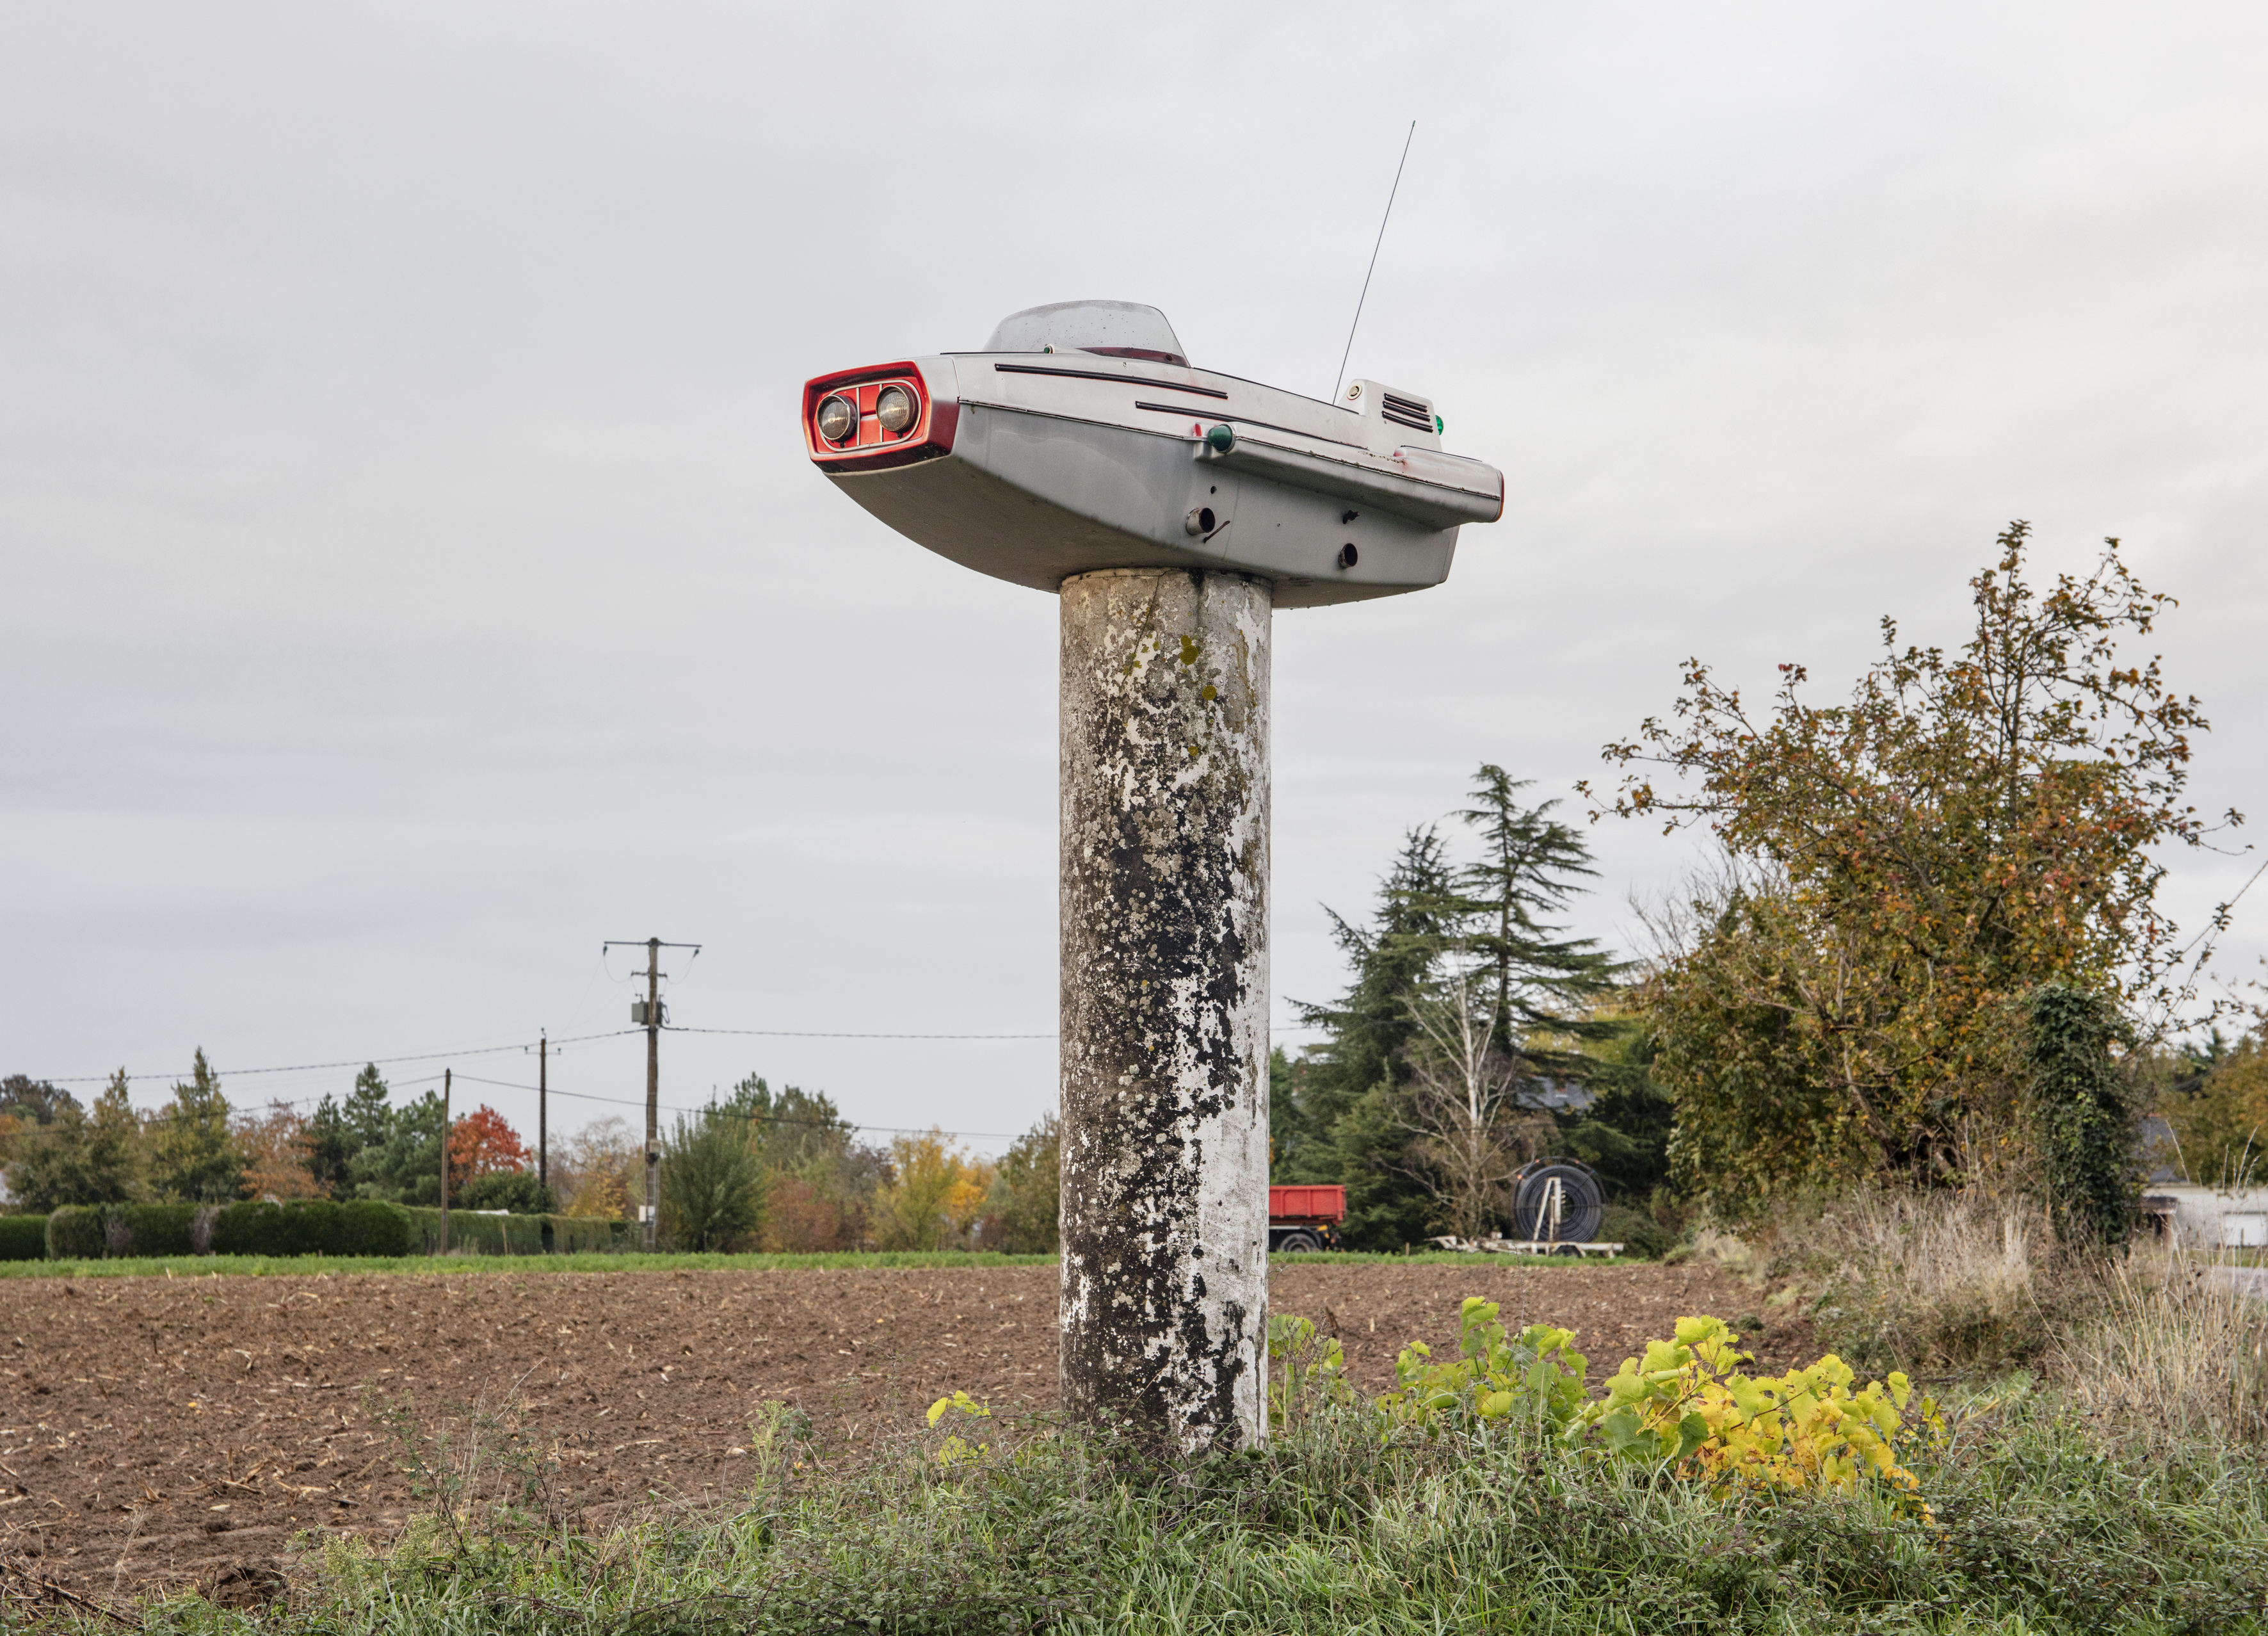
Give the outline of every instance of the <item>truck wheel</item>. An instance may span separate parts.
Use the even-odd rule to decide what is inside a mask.
[[[1320,1239],[1312,1233],[1303,1230],[1294,1230],[1283,1235],[1277,1247],[1277,1253],[1310,1253],[1320,1252],[1323,1247]]]

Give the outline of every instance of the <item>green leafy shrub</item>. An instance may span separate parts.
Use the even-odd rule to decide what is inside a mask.
[[[1672,1340],[1649,1342],[1643,1358],[1626,1359],[1601,1398],[1589,1398],[1583,1384],[1587,1360],[1572,1349],[1572,1331],[1536,1323],[1508,1338],[1495,1304],[1473,1296],[1462,1303],[1458,1358],[1436,1363],[1424,1343],[1411,1343],[1396,1360],[1397,1389],[1378,1400],[1392,1425],[1415,1425],[1431,1434],[1476,1421],[1526,1424],[1542,1430],[1575,1457],[1620,1459],[1666,1469],[1716,1492],[1852,1489],[1863,1480],[1881,1485],[1895,1505],[1919,1509],[1918,1480],[1901,1461],[1902,1450],[1945,1437],[1945,1423],[1931,1399],[1922,1399],[1906,1421],[1911,1386],[1901,1373],[1854,1389],[1854,1372],[1831,1354],[1779,1377],[1752,1377],[1742,1371],[1753,1357],[1738,1350],[1739,1337],[1722,1320],[1704,1316],[1680,1318]]]
[[[95,1206],[64,1206],[55,1211],[47,1219],[48,1259],[100,1259],[106,1253],[104,1209]]]
[[[131,1204],[105,1206],[107,1253],[114,1256],[185,1256],[195,1253],[192,1233],[199,1206],[192,1202],[161,1204]]]
[[[1623,1242],[1624,1255],[1657,1260],[1668,1253],[1676,1242],[1674,1234],[1646,1212],[1624,1205],[1611,1204],[1606,1206],[1598,1236],[1602,1241]]]
[[[0,1261],[25,1261],[44,1259],[47,1254],[47,1215],[7,1215],[0,1217]]]
[[[1501,1420],[1516,1413],[1559,1429],[1569,1426],[1585,1404],[1584,1376],[1588,1360],[1572,1350],[1572,1331],[1542,1324],[1530,1324],[1516,1338],[1508,1338],[1498,1318],[1499,1304],[1468,1296],[1461,1308],[1459,1356],[1436,1363],[1428,1346],[1415,1341],[1403,1350],[1396,1362],[1397,1388],[1378,1400],[1392,1419],[1432,1429],[1451,1418]]]

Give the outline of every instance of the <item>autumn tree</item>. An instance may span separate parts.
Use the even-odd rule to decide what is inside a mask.
[[[630,1212],[630,1176],[637,1161],[637,1146],[626,1122],[619,1116],[608,1116],[588,1123],[563,1144],[551,1166],[555,1184],[566,1197],[565,1213],[575,1216],[618,1220],[629,1219]]]
[[[2256,1029],[2236,1046],[2161,1095],[2157,1108],[2173,1131],[2180,1165],[2190,1180],[2208,1185],[2231,1187],[2250,1184],[2268,1171],[2268,1029]]]
[[[933,1249],[951,1248],[963,1242],[980,1217],[993,1180],[993,1166],[972,1156],[938,1130],[923,1134],[897,1136],[891,1144],[891,1175],[876,1196],[875,1228],[879,1248],[886,1249]]]
[[[195,1051],[190,1080],[175,1084],[172,1098],[147,1119],[151,1184],[161,1199],[224,1205],[242,1196],[247,1161],[232,1128],[229,1105],[201,1047]]]
[[[485,1103],[454,1119],[450,1131],[449,1146],[450,1189],[454,1198],[478,1178],[498,1173],[526,1170],[531,1154],[517,1131],[502,1115]]]
[[[2042,595],[2023,578],[2029,527],[2019,521],[1999,536],[1998,562],[1971,579],[1974,628],[1959,651],[1901,645],[1895,623],[1882,621],[1883,654],[1838,705],[1809,703],[1801,665],[1782,664],[1778,690],[1761,714],[1696,660],[1673,713],[1603,752],[1628,771],[1604,808],[1710,829],[1729,860],[1717,889],[1698,895],[1685,936],[1663,964],[1654,998],[1655,1072],[1676,1101],[1675,1163],[1694,1185],[1730,1199],[1782,1184],[1887,1174],[1957,1175],[2021,1126],[2021,999],[2050,980],[2107,997],[2129,1012],[2174,1007],[2182,991],[2175,931],[2156,903],[2163,844],[2203,844],[2209,829],[2183,800],[2192,735],[2207,726],[2197,702],[2166,685],[2156,658],[2138,664],[2120,645],[2150,634],[2170,599],[2136,582],[2112,540],[2089,575],[2063,575]]]
[[[287,1102],[273,1101],[264,1113],[237,1115],[232,1122],[234,1139],[244,1161],[243,1186],[251,1197],[279,1201],[328,1196],[310,1163],[314,1138],[309,1121]]]

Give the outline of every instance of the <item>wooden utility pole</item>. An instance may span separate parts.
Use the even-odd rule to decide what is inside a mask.
[[[644,1214],[642,1248],[650,1252],[658,1248],[659,1184],[659,1038],[665,1015],[659,992],[659,957],[661,947],[689,948],[696,958],[701,945],[667,943],[655,937],[641,940],[611,940],[602,945],[602,954],[615,946],[644,947],[650,961],[644,971],[631,974],[648,978],[648,992],[644,1000],[633,1002],[632,1023],[644,1027],[647,1035]]]
[[[646,1084],[644,1249],[652,1254],[658,1247],[658,1176],[659,1164],[658,1130],[659,1036],[661,1013],[658,989],[659,939],[648,940],[649,965],[646,973],[650,984],[646,1011],[647,1035],[647,1080]]]
[[[451,1114],[453,1069],[445,1069],[440,1168],[440,1255],[446,1256],[449,1245],[448,1218],[449,1198],[449,1151],[452,1118]]]
[[[539,1049],[539,1187],[548,1190],[548,1034],[540,1032]]]

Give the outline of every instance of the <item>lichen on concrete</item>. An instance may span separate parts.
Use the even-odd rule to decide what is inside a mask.
[[[1269,965],[1270,587],[1243,577],[1177,570],[1116,570],[1071,578],[1061,593],[1062,1374],[1064,1406],[1079,1419],[1119,1421],[1191,1448],[1256,1441],[1264,1433]]]

